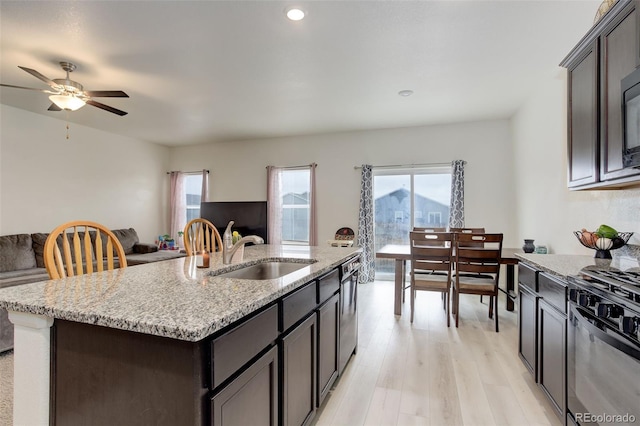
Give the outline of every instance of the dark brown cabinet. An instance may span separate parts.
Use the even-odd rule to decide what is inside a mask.
[[[597,182],[599,178],[599,173],[597,165],[598,135],[598,78],[598,54],[597,43],[592,43],[568,69],[568,96],[569,100],[568,173],[569,186],[574,187]]]
[[[316,356],[317,340],[317,323],[315,313],[311,313],[303,322],[282,338],[282,424],[286,426],[291,425],[305,425],[310,423],[316,411],[316,382],[317,360]]]
[[[623,142],[621,90],[620,81],[640,65],[639,20],[636,0],[620,0],[604,18],[589,31],[561,64],[568,69],[568,187],[575,189],[586,189],[607,186],[616,187],[640,182],[640,170],[632,168],[625,169],[622,162]]]
[[[520,286],[519,291],[519,304],[518,308],[519,316],[519,356],[537,381],[537,310],[538,298],[532,291],[525,287]]]
[[[236,426],[255,425],[274,426],[278,424],[278,354],[277,347],[273,347],[212,398],[211,405],[211,424],[215,426]]]
[[[539,384],[552,402],[560,418],[564,418],[566,391],[566,327],[567,317],[542,298],[539,303],[538,321],[539,361]]]
[[[330,390],[338,375],[338,364],[339,360],[338,356],[339,328],[340,300],[337,292],[317,310],[318,328],[318,373],[317,406],[319,407]]]
[[[603,33],[600,37],[601,48],[600,77],[600,116],[601,127],[600,138],[600,180],[604,181],[626,177],[640,174],[640,170],[633,168],[624,169],[622,160],[623,140],[623,129],[621,80],[635,70],[640,63],[639,58],[640,52],[638,38],[638,12],[634,1],[620,12],[618,16],[604,28]]]
[[[532,375],[552,403],[560,419],[565,419],[566,383],[566,332],[567,328],[566,303],[567,283],[561,279],[544,272],[539,271],[521,262],[519,268],[519,356]]]
[[[518,302],[519,350],[519,355],[525,365],[532,374],[537,382],[537,320],[538,298],[537,292],[538,288],[538,271],[521,262],[518,267],[518,289],[519,293]]]

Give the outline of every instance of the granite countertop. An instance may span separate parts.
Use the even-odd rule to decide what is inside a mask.
[[[277,279],[265,280],[232,279],[209,275],[238,268],[238,264],[222,265],[222,253],[212,253],[210,268],[197,268],[195,256],[175,259],[58,280],[52,280],[0,289],[0,307],[15,311],[42,315],[55,318],[195,342],[200,340],[334,268],[361,250],[353,247],[322,247],[258,245],[245,247],[243,265],[258,263],[262,259],[284,258],[293,261],[317,260],[299,270]]]
[[[636,270],[639,266],[639,262],[634,253],[627,253],[619,255],[614,255],[613,259],[600,259],[596,258],[592,255],[573,255],[551,254],[534,254],[516,253],[515,256],[525,263],[543,271],[559,277],[566,280],[567,277],[573,275],[579,275],[581,270],[585,268],[628,270]]]

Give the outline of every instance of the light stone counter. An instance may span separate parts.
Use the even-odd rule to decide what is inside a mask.
[[[210,268],[202,269],[196,267],[197,257],[181,258],[59,280],[53,280],[0,289],[0,307],[13,311],[143,333],[195,342],[204,338],[300,286],[329,271],[360,251],[358,248],[258,245],[245,247],[243,265],[249,265],[265,258],[283,258],[294,261],[316,260],[317,261],[279,279],[265,280],[253,280],[225,278],[208,275],[223,270],[237,269],[239,264],[223,265],[221,252],[212,254]]]
[[[626,270],[635,269],[639,267],[638,259],[635,252],[629,252],[619,255],[614,254],[614,258],[610,260],[598,259],[591,255],[572,255],[550,254],[534,254],[516,253],[515,256],[525,263],[533,267],[564,279],[572,275],[579,275],[581,269],[586,268],[592,268],[605,269],[612,268],[620,270]]]

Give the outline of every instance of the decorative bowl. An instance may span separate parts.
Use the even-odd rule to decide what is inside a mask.
[[[613,239],[591,238],[584,236],[582,231],[574,231],[574,234],[582,245],[596,251],[594,258],[608,259],[612,258],[610,251],[620,248],[627,244],[628,241],[633,234],[633,232],[619,232],[617,236]]]

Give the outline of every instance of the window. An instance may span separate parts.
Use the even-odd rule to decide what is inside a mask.
[[[193,219],[200,217],[200,210],[202,186],[202,173],[190,173],[185,175],[186,210],[186,219],[187,223]]]
[[[413,227],[448,227],[451,181],[451,167],[415,168],[417,169],[374,170],[373,182],[374,202],[374,245],[376,251],[386,244],[409,244],[409,233]],[[376,273],[393,273],[395,266],[393,260],[383,259],[376,259]]]
[[[310,169],[286,169],[282,171],[281,178],[282,235],[281,238],[283,243],[288,244],[308,244],[310,233]]]

